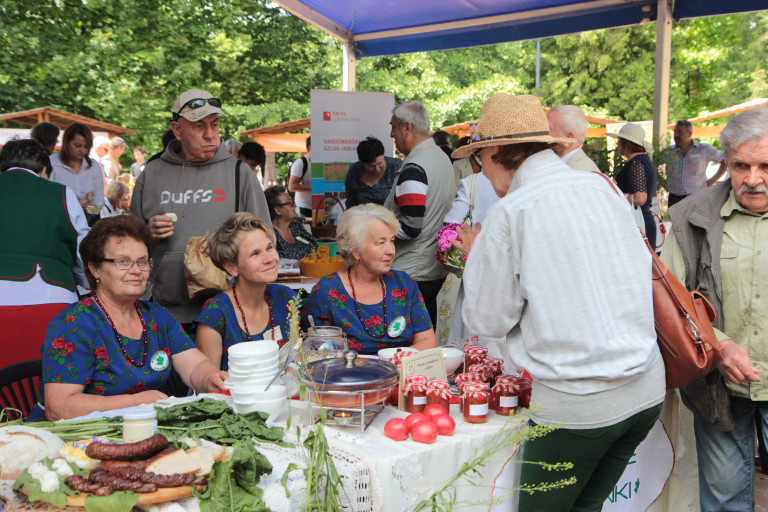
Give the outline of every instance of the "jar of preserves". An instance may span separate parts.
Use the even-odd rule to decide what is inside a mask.
[[[479,363],[469,366],[469,372],[478,374],[482,376],[482,382],[489,382],[492,374],[492,371],[490,366],[484,363]]]
[[[502,375],[504,370],[504,360],[501,358],[487,358],[485,362],[491,369],[492,374],[491,379],[493,380],[500,375]]]
[[[423,412],[427,403],[426,385],[428,380],[426,376],[422,375],[411,375],[406,378],[406,383],[404,386],[403,391],[405,402],[405,410],[410,413]]]
[[[488,410],[488,394],[487,389],[483,384],[474,383],[465,385],[462,397],[464,401],[464,408],[463,413],[465,422],[475,424],[487,422]]]
[[[529,408],[531,399],[531,382],[527,379],[523,378],[519,378],[518,381],[519,388],[518,395],[518,404],[519,408]]]
[[[460,412],[464,413],[464,402],[463,397],[466,386],[474,384],[481,386],[485,391],[489,393],[489,387],[488,383],[485,383],[481,381],[477,381],[475,382],[468,382],[460,384],[458,386],[460,400],[459,404],[460,404],[459,408]],[[490,400],[490,393],[489,398]]]
[[[496,406],[495,409],[497,415],[506,416],[510,416],[518,411],[518,395],[519,387],[514,376],[500,376],[496,378],[496,382],[491,392],[492,399]]]
[[[486,358],[489,350],[485,347],[474,345],[466,345],[464,348],[464,371],[467,372],[470,366],[474,364],[482,363]]]
[[[451,396],[450,385],[447,380],[432,380],[427,383],[427,400],[426,405],[437,404],[442,405],[446,411],[450,411],[450,400]]]

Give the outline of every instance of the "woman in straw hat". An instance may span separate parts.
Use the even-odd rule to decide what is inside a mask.
[[[617,152],[626,159],[625,165],[616,177],[617,184],[621,191],[625,193],[632,206],[641,210],[645,226],[643,231],[645,232],[651,247],[656,247],[656,227],[651,208],[652,201],[656,187],[657,177],[657,172],[649,154],[652,154],[652,146],[645,139],[646,135],[642,126],[632,123],[626,123],[617,134],[610,133],[606,135],[617,139]]]
[[[492,95],[484,105],[478,129],[480,140],[454,152],[454,157],[476,155],[498,195],[506,195],[486,214],[486,222],[473,244],[457,244],[471,249],[464,274],[465,298],[462,315],[469,328],[480,336],[505,337],[508,356],[533,376],[531,423],[560,427],[545,436],[525,442],[523,457],[527,462],[521,469],[521,487],[551,482],[573,476],[577,483],[543,493],[520,493],[519,511],[600,511],[637,447],[658,419],[665,393],[664,365],[657,346],[652,307],[651,258],[636,230],[628,202],[598,173],[571,170],[548,146],[559,139],[551,137],[545,113],[536,96]],[[539,464],[564,461],[573,463],[573,470],[554,475]]]

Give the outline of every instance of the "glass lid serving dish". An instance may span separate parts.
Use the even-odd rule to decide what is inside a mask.
[[[302,379],[308,388],[312,402],[322,407],[331,407],[344,408],[375,404],[384,401],[399,383],[399,373],[396,367],[389,362],[376,359],[358,358],[356,351],[347,351],[342,358],[333,358],[320,360],[309,363],[301,374]]]

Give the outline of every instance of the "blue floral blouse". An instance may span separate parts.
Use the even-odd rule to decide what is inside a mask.
[[[57,383],[80,384],[85,386],[84,393],[109,396],[136,393],[146,390],[161,390],[170,375],[172,355],[194,348],[194,344],[184,331],[178,320],[163,307],[151,302],[139,301],[140,310],[145,322],[148,336],[147,356],[142,367],[136,367],[123,355],[113,330],[104,314],[89,297],[69,306],[51,320],[42,349],[43,383]],[[122,336],[122,342],[126,351],[134,361],[140,362],[144,351],[143,340]]]
[[[433,328],[422,297],[415,281],[403,271],[391,271],[383,276],[386,289],[386,302],[387,306],[386,319],[384,315],[383,302],[370,305],[358,303],[361,318],[370,333],[366,332],[356,312],[354,300],[347,291],[337,273],[322,278],[312,290],[307,303],[307,314],[312,316],[318,323],[340,327],[347,335],[349,347],[363,354],[375,354],[380,348],[411,346],[413,334]]]
[[[239,327],[234,305],[228,295],[222,292],[212,298],[205,303],[201,312],[194,321],[206,325],[217,331],[222,336],[223,346],[221,364],[221,370],[228,370],[228,361],[227,350],[233,345],[247,340],[247,334]],[[283,285],[268,284],[266,288],[267,296],[272,308],[275,326],[280,328],[280,333],[284,339],[289,334],[288,303],[296,296],[297,292]],[[265,333],[272,330],[268,324],[263,331],[258,333],[252,333],[250,340],[262,340]],[[286,342],[283,338],[277,341],[281,347]]]

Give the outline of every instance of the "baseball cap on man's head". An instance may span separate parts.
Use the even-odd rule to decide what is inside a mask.
[[[173,105],[174,120],[178,120],[179,116],[183,117],[192,122],[196,122],[214,113],[224,115],[221,109],[221,101],[202,89],[191,89],[180,94]]]

